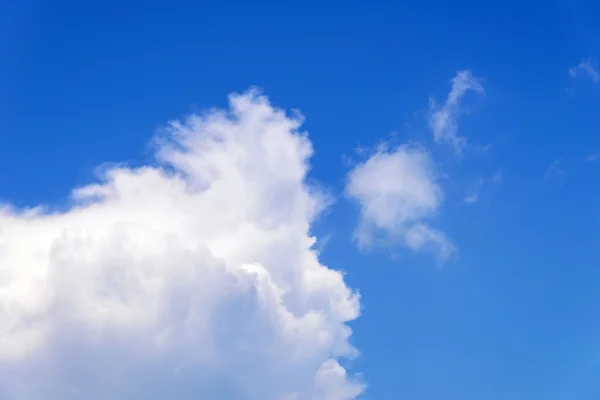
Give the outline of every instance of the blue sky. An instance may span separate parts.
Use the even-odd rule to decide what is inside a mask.
[[[274,106],[287,110],[300,109],[314,150],[308,180],[326,188],[335,201],[311,226],[322,249],[319,260],[328,267],[345,271],[345,283],[360,292],[361,316],[349,323],[353,330],[350,341],[361,354],[342,363],[350,372],[363,374],[367,388],[360,398],[428,400],[523,399],[585,400],[600,397],[600,320],[597,315],[600,249],[599,162],[589,157],[600,153],[599,118],[600,85],[593,71],[600,66],[600,27],[594,17],[600,13],[600,3],[584,0],[478,2],[474,1],[338,2],[201,3],[182,0],[114,3],[26,0],[0,4],[0,199],[19,208],[44,204],[60,210],[68,207],[71,190],[94,181],[94,169],[103,163],[124,162],[132,166],[155,164],[148,142],[169,121],[215,107],[227,108],[227,95],[259,86]],[[434,252],[405,246],[392,231],[398,227],[391,221],[385,246],[357,246],[356,231],[362,217],[359,197],[347,193],[351,171],[367,163],[386,142],[389,155],[413,145],[427,155],[443,196],[426,215],[427,224],[442,232],[457,250],[445,261]],[[462,154],[433,138],[431,98],[442,106],[452,88],[452,77],[469,70],[483,91],[467,91],[457,110],[458,134],[468,142]],[[393,174],[382,177],[382,182],[401,183]]]

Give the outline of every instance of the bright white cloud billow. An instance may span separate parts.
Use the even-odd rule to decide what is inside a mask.
[[[341,357],[352,357],[357,352],[348,341],[351,331],[346,323],[359,316],[359,297],[345,285],[342,274],[319,263],[309,231],[312,221],[323,208],[327,199],[304,182],[312,149],[307,136],[297,131],[302,121],[272,107],[264,97],[254,91],[230,97],[230,110],[191,116],[183,123],[172,123],[157,142],[157,165],[138,168],[116,167],[105,170],[102,182],[74,190],[75,205],[67,212],[20,211],[5,207],[0,213],[0,399],[242,399],[347,400],[357,398],[364,386],[337,362]]]
[[[427,225],[426,220],[435,215],[443,200],[443,192],[437,180],[434,165],[428,153],[421,149],[402,145],[392,151],[381,149],[364,162],[356,166],[349,174],[346,190],[347,195],[358,202],[361,208],[359,224],[355,232],[355,237],[360,248],[367,249],[375,246],[399,243],[412,250],[418,251],[430,249],[437,253],[441,259],[447,259],[454,251],[454,247],[445,234]]]
[[[481,83],[481,79],[474,77],[469,69],[458,72],[452,80],[452,88],[446,100],[443,104],[437,104],[434,99],[430,99],[429,125],[433,132],[435,142],[439,144],[446,144],[451,146],[457,155],[461,155],[468,140],[463,136],[458,136],[458,120],[463,111],[461,108],[461,102],[465,95],[470,91],[484,93],[484,89]]]

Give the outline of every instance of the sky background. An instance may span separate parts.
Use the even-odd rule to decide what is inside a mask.
[[[584,62],[593,67],[600,58],[600,3],[589,0],[505,1],[304,2],[196,2],[180,0],[145,2],[94,2],[19,0],[0,2],[0,171],[0,199],[20,207],[44,204],[60,208],[66,205],[72,188],[94,181],[94,169],[104,162],[127,162],[137,166],[151,161],[148,141],[165,122],[211,107],[227,107],[227,94],[259,86],[276,107],[301,110],[315,151],[309,178],[330,190],[337,202],[312,226],[322,248],[321,263],[346,272],[346,283],[361,292],[362,315],[352,323],[352,342],[361,353],[346,366],[363,374],[368,387],[364,399],[457,400],[535,399],[588,400],[600,397],[600,289],[600,216],[599,163],[588,158],[600,152],[600,83],[580,68],[573,78],[568,71]],[[359,250],[352,239],[360,207],[343,193],[349,171],[364,158],[357,149],[372,149],[384,140],[393,143],[417,142],[428,150],[441,174],[444,200],[431,222],[451,239],[457,253],[443,264],[429,252],[412,252],[402,247]],[[464,69],[481,79],[485,94],[469,94],[462,105],[470,112],[460,116],[458,132],[471,144],[462,156],[435,142],[427,122],[430,97],[443,103],[451,89],[451,78]],[[477,191],[477,202],[464,201]]]

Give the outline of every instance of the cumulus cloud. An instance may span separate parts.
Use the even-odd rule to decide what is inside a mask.
[[[420,148],[405,146],[401,146],[391,151],[381,148],[368,159],[354,168],[349,174],[346,189],[347,195],[359,203],[361,209],[359,224],[355,231],[355,238],[360,249],[369,249],[375,246],[399,243],[414,251],[433,250],[442,260],[447,258],[455,251],[454,247],[445,234],[429,226],[425,221],[435,215],[443,200],[443,192],[438,182],[434,165],[428,153]]]
[[[592,79],[593,82],[596,83],[600,82],[600,74],[594,66],[590,60],[585,60],[576,66],[569,69],[569,75],[573,78],[575,78],[582,75]]]
[[[310,231],[311,223],[327,203],[325,196],[305,183],[312,147],[307,135],[299,131],[302,121],[299,116],[291,117],[271,106],[266,98],[256,91],[230,96],[230,109],[190,116],[183,122],[172,122],[156,141],[156,165],[133,168],[118,165],[104,170],[101,181],[73,191],[74,206],[65,212],[45,212],[42,207],[24,211],[5,206],[0,212],[0,397],[4,399],[226,399],[348,400],[356,398],[365,387],[340,364],[340,359],[356,356],[347,322],[359,317],[359,296],[344,283],[343,274],[320,264]]]
[[[443,104],[439,104],[431,97],[428,123],[433,132],[435,142],[439,144],[446,144],[451,146],[457,155],[461,155],[467,143],[467,138],[458,135],[458,121],[460,116],[464,111],[461,107],[461,102],[465,95],[470,91],[484,93],[484,89],[480,78],[474,77],[470,70],[463,70],[458,72],[452,80],[452,88],[446,100]]]

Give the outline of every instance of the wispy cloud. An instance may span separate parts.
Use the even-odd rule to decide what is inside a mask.
[[[466,196],[463,200],[464,202],[468,204],[473,204],[477,203],[479,199],[479,195],[478,191]]]
[[[589,154],[585,159],[586,161],[591,162],[596,162],[598,159],[600,155],[598,154]]]
[[[484,93],[484,88],[482,84],[482,79],[474,77],[470,70],[463,70],[458,72],[452,80],[452,88],[446,100],[443,104],[437,104],[433,98],[430,98],[429,125],[433,132],[435,142],[439,144],[448,144],[453,148],[456,154],[461,155],[467,143],[467,138],[458,135],[458,120],[463,111],[461,108],[461,101],[468,91],[473,91],[479,93]]]
[[[548,180],[552,178],[564,176],[564,171],[562,167],[562,159],[558,158],[551,163],[547,169],[543,177],[544,180]]]
[[[496,184],[500,183],[503,179],[503,174],[501,170],[499,170],[495,172],[491,179],[492,181],[492,183]]]
[[[479,200],[479,194],[484,182],[483,179],[479,178],[475,183],[469,193],[468,195],[463,198],[463,201],[468,204],[474,204],[478,202]]]
[[[463,202],[471,205],[476,203],[480,200],[480,196],[482,189],[486,186],[495,185],[499,184],[502,180],[502,173],[500,169],[491,176],[492,177],[486,178],[480,178],[475,181],[467,195],[463,198]]]
[[[576,66],[569,69],[568,72],[572,78],[576,78],[583,75],[591,78],[594,83],[600,83],[600,74],[596,68],[593,64],[591,60],[588,59],[581,62]]]

